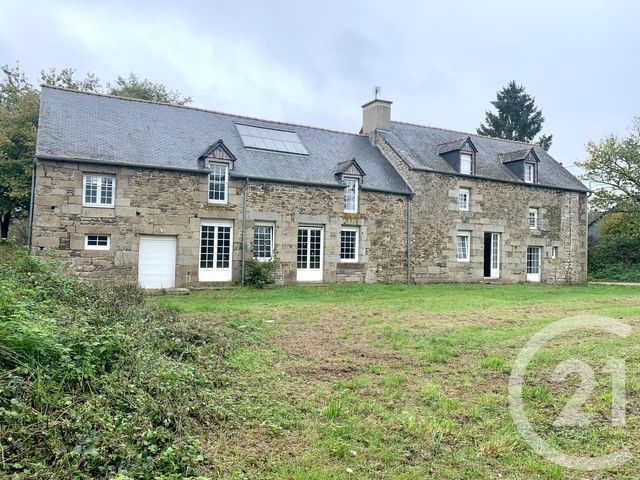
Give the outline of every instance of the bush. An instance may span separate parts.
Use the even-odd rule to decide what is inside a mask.
[[[214,369],[223,353],[229,350],[229,338],[196,325],[180,326],[171,312],[145,304],[143,292],[136,285],[124,283],[86,284],[62,274],[65,266],[61,263],[30,256],[20,247],[10,259],[0,259],[0,446],[0,478],[111,478],[162,479],[195,477],[204,464],[197,435],[191,433],[191,425],[200,421],[212,425],[218,407],[215,397],[220,382]]]
[[[589,275],[590,279],[603,279],[621,281],[640,281],[640,238],[622,239],[608,236],[591,243],[589,247],[588,263]]]
[[[275,276],[277,264],[276,260],[265,261],[251,260],[248,265],[248,270],[246,280],[246,284],[249,286],[253,286],[259,288],[264,288],[266,285],[275,284]]]

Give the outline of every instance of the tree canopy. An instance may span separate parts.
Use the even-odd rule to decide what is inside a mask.
[[[130,73],[128,77],[118,76],[114,83],[107,83],[107,93],[113,95],[173,104],[180,105],[188,104],[192,102],[192,97],[184,97],[177,91],[167,90],[164,84],[154,83],[146,79],[141,79],[133,73]]]
[[[478,134],[501,138],[526,142],[532,142],[541,131],[545,120],[543,114],[535,105],[535,99],[525,91],[525,87],[512,80],[497,93],[496,100],[491,102],[497,113],[487,111],[484,121],[477,130]],[[550,148],[552,141],[552,135],[540,135],[535,143],[540,144],[546,151]]]
[[[589,141],[586,146],[589,157],[585,162],[577,164],[586,170],[586,177],[599,187],[594,193],[592,200],[593,207],[598,210],[624,212],[640,215],[640,117],[637,117],[629,135],[623,139],[611,134],[599,142]]]
[[[0,238],[6,238],[12,219],[26,215],[30,207],[31,181],[31,166],[35,153],[40,97],[40,91],[31,84],[18,65],[14,67],[3,65],[0,70],[3,77],[0,82]],[[107,83],[106,89],[102,88],[100,80],[96,75],[89,73],[82,79],[76,78],[74,69],[66,68],[59,71],[52,69],[41,71],[40,82],[44,84],[77,90],[101,93],[183,105],[192,102],[191,97],[183,97],[178,91],[168,90],[162,83],[155,83],[131,73],[126,77],[118,76],[113,84]]]

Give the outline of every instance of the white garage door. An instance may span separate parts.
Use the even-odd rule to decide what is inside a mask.
[[[139,284],[144,288],[173,288],[175,284],[176,258],[176,237],[172,236],[140,236],[139,251]]]

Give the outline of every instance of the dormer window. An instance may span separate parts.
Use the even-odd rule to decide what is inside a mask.
[[[447,161],[453,170],[465,175],[473,175],[475,172],[475,157],[477,150],[470,137],[468,136],[444,143],[438,145],[438,154]]]
[[[526,183],[533,184],[538,183],[538,165],[540,161],[534,147],[529,147],[531,148],[519,150],[501,153],[499,157],[504,165],[517,177]]]
[[[468,175],[472,175],[472,168],[473,158],[472,154],[466,153],[460,153],[460,173]]]
[[[344,204],[344,213],[358,213],[359,193],[360,185],[363,181],[365,174],[364,172],[357,162],[355,158],[338,163],[335,168],[334,173],[345,186],[343,202]]]

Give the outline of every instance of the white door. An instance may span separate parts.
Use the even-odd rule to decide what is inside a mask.
[[[138,280],[141,287],[146,288],[171,288],[175,287],[176,268],[176,236],[163,236],[141,235],[139,241],[139,251]]]
[[[299,227],[298,232],[297,257],[297,281],[304,282],[321,282],[323,278],[323,227]]]
[[[527,247],[527,281],[532,282],[541,282],[541,247],[533,246]]]
[[[490,270],[490,278],[500,278],[500,233],[491,233],[491,247]]]
[[[227,282],[232,280],[232,247],[233,231],[232,222],[228,221],[205,221],[201,222],[200,243],[199,282]]]

